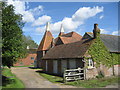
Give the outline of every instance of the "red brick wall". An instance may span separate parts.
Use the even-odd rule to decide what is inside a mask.
[[[36,59],[36,55],[38,54],[33,53],[35,54],[28,54],[26,58],[21,59],[17,60],[19,61],[15,63],[14,66],[21,66],[34,65],[34,60]],[[35,58],[32,60],[31,57]]]

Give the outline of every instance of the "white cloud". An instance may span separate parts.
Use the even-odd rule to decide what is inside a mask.
[[[8,0],[7,3],[8,5],[12,4],[15,8],[15,13],[18,14],[22,14],[22,16],[25,11],[25,2],[19,1],[20,0],[15,1],[17,0],[13,1],[14,0]]]
[[[94,16],[99,13],[102,12],[103,12],[103,7],[99,7],[97,6],[92,8],[90,7],[83,7],[78,9],[72,17],[73,21],[84,21],[84,20]]]
[[[39,5],[40,6],[33,8],[35,9],[33,9],[28,10],[34,14],[34,15],[38,15],[42,14],[43,10],[43,6]]]
[[[56,29],[56,32],[59,32],[60,28],[61,25],[57,25],[59,24],[63,24],[64,29],[68,31],[73,31],[77,29],[80,25],[84,24],[85,20],[87,20],[89,18],[93,17],[98,14],[98,13],[103,12],[103,7],[99,7],[97,6],[92,8],[90,7],[83,7],[78,9],[75,13],[76,14],[73,14],[71,18],[65,17],[63,20],[53,24],[53,29],[51,30],[55,31]]]
[[[22,14],[23,16],[23,21],[27,22],[31,22],[34,21],[34,17],[32,13],[29,11],[25,11],[25,2],[24,1],[14,0],[16,1],[10,0],[7,1],[8,5],[12,4],[15,8],[15,13],[18,14]]]
[[[8,5],[12,4],[15,8],[15,13],[18,14],[22,14],[23,16],[23,21],[28,22],[33,22],[35,20],[34,15],[36,15],[36,12],[38,16],[43,10],[43,6],[39,5],[39,6],[29,10],[24,10],[29,8],[28,3],[29,2],[26,2],[22,1],[18,0],[12,1],[14,0],[8,0],[7,3]],[[25,4],[26,3],[26,6]]]
[[[59,21],[59,24],[61,24],[62,22],[64,29],[65,27],[65,30],[69,31],[73,31],[77,29],[80,25],[84,24],[85,20],[87,20],[89,18],[93,17],[98,14],[98,13],[103,12],[103,7],[99,7],[97,6],[92,8],[90,7],[83,7],[78,9],[75,13],[76,14],[73,14],[71,18],[65,17],[61,22],[61,23]],[[59,26],[59,29],[56,29],[58,32],[60,28],[60,25],[58,25],[56,26]]]
[[[95,6],[97,7],[84,7],[80,8],[70,17],[64,17],[62,21],[54,22],[56,23],[51,23],[51,32],[53,33],[57,33],[61,30],[60,29],[61,24],[63,24],[63,26],[66,32],[67,31],[75,31],[80,25],[84,24],[85,20],[87,20],[87,19],[95,16],[99,13],[103,12],[103,7]],[[25,6],[25,3],[24,1],[18,1],[8,0],[8,4],[12,4],[15,8],[15,13],[19,13],[23,15],[23,21],[28,22],[32,22],[32,26],[40,26],[42,25],[42,27],[46,27],[44,26],[43,25],[47,24],[45,23],[49,21],[50,23],[52,20],[50,16],[44,15],[35,20],[34,16],[39,14],[42,13],[43,9],[43,6],[39,5],[39,6],[32,9],[30,9],[26,11],[25,9],[30,7],[28,6],[29,7]],[[36,30],[38,31],[42,29],[45,29],[43,28],[39,29]],[[28,5],[28,1],[26,4],[27,5]]]
[[[105,16],[103,15],[102,15],[98,18],[101,19]]]
[[[51,17],[46,15],[42,15],[44,16],[38,18],[38,19],[33,22],[32,26],[37,26],[47,24],[45,23],[51,20]]]
[[[120,30],[116,31],[114,31],[113,30],[112,35],[120,35]]]
[[[83,7],[78,9],[75,13],[76,14],[73,14],[71,18],[67,17],[66,17],[62,19],[64,20],[53,23],[51,23],[51,32],[54,33],[59,33],[61,24],[62,24],[66,32],[67,31],[75,31],[80,25],[84,24],[85,20],[87,20],[89,18],[96,16],[98,13],[103,12],[103,7],[99,7],[97,6],[92,8],[90,7]],[[37,24],[35,25],[40,25],[40,21],[39,24]],[[102,32],[106,33],[106,31],[104,31]]]
[[[110,32],[104,29],[100,29],[102,35],[103,34],[108,34]]]
[[[45,30],[45,27],[37,27],[35,31],[38,33],[43,33],[44,31],[42,30]]]
[[[33,22],[35,19],[32,13],[28,11],[25,11],[23,15],[23,21],[28,22]]]
[[[26,1],[26,9],[29,9],[29,2]]]

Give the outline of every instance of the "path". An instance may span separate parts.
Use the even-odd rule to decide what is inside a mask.
[[[37,71],[37,69],[31,69],[27,67],[12,67],[11,69],[13,74],[14,73],[21,81],[22,79],[22,81],[24,84],[26,88],[76,88],[78,87],[68,85],[64,85],[60,84],[52,83],[46,79],[39,75],[40,74],[34,71]],[[103,88],[118,88],[118,84],[114,84],[112,85],[108,85],[105,87]]]
[[[22,79],[22,81],[24,84],[26,88],[75,88],[77,87],[66,85],[64,85],[52,83],[41,76],[37,73],[34,71],[38,71],[35,69],[31,69],[27,67],[12,67],[11,69],[12,73],[14,73],[21,81]]]

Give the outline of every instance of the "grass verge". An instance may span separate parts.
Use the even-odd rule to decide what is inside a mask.
[[[118,77],[106,77],[97,79],[86,80],[82,80],[71,82],[66,82],[65,84],[79,87],[91,88],[95,88],[104,87],[108,85],[115,84],[113,83],[118,83]],[[120,78],[119,77],[119,79],[120,79]]]
[[[28,65],[26,66],[13,66],[16,67],[34,67],[34,65]]]
[[[97,88],[104,87],[108,85],[115,84],[113,83],[118,83],[118,80],[120,80],[120,76],[119,78],[117,77],[106,77],[97,79],[85,80],[81,80],[77,81],[69,82],[64,83],[66,85],[70,85],[78,87],[91,88]],[[55,83],[63,83],[63,79],[62,77],[55,76],[44,73],[40,73],[39,71],[39,74],[50,81],[50,82]]]
[[[55,83],[62,83],[63,79],[62,77],[50,75],[45,73],[39,73],[41,76],[49,80],[50,82]]]
[[[4,68],[2,71],[2,87],[3,89],[8,88],[25,88],[24,84],[21,82],[23,81],[21,81],[13,74],[12,74],[10,69],[8,68]]]

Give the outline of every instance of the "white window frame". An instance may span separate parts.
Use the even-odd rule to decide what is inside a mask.
[[[92,59],[90,59],[92,58],[88,59],[88,69],[94,68],[94,63]]]

